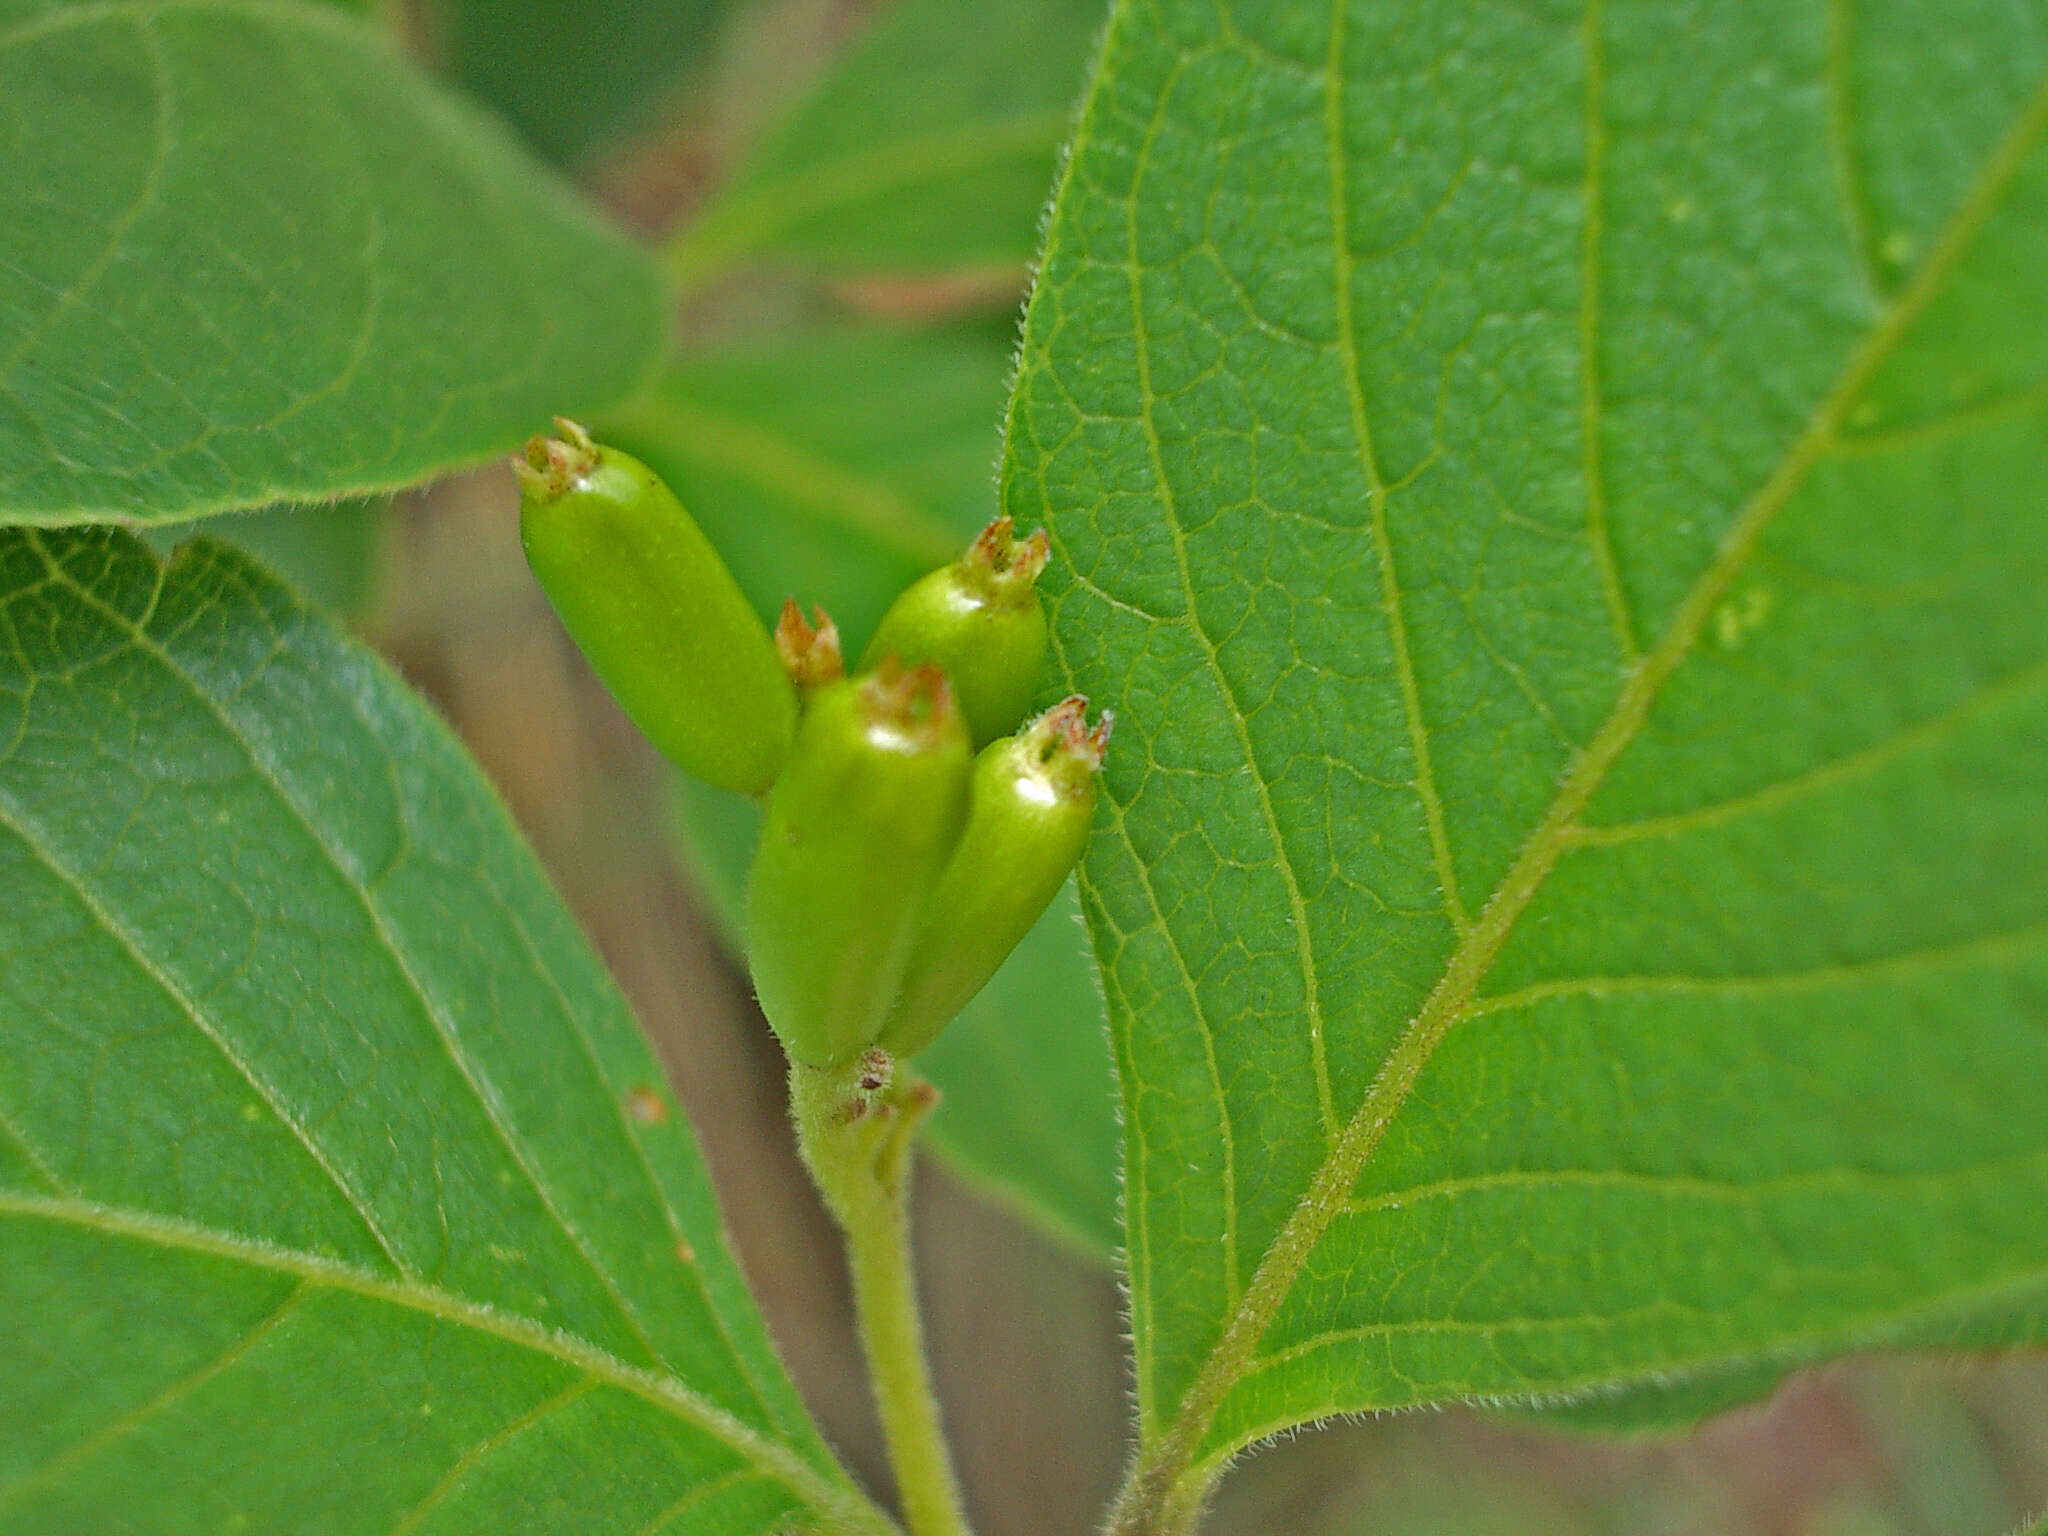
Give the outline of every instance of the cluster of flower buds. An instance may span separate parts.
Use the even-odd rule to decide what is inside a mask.
[[[925,1048],[990,978],[1046,908],[1079,859],[1092,814],[1111,719],[1087,726],[1084,698],[1069,697],[1026,724],[1048,639],[1036,582],[1049,553],[1043,532],[1018,540],[1008,517],[991,523],[961,557],[901,593],[848,676],[836,627],[820,608],[809,622],[790,600],[772,639],[693,520],[649,468],[561,421],[561,439],[534,438],[516,464],[522,486],[522,537],[532,569],[593,668],[652,742],[680,767],[713,784],[766,798],[766,818],[747,887],[748,960],[763,1010],[792,1059],[811,1067],[839,1067],[877,1048],[899,1059]]]

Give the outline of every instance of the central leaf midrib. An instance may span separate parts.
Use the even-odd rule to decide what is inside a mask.
[[[1572,845],[1571,829],[1612,766],[1636,736],[1665,680],[1685,661],[1719,599],[1745,563],[1761,533],[1830,447],[1848,407],[1928,303],[1983,224],[2048,122],[2048,80],[2044,80],[1986,163],[1913,281],[1896,296],[1801,431],[1732,523],[1712,560],[1675,611],[1661,638],[1629,675],[1611,713],[1581,755],[1418,1013],[1402,1033],[1340,1139],[1269,1246],[1237,1306],[1200,1366],[1167,1433],[1151,1444],[1133,1467],[1112,1515],[1112,1532],[1145,1531],[1155,1511],[1182,1505],[1196,1449],[1317,1243],[1444,1035],[1464,1017],[1473,994],[1555,863]]]

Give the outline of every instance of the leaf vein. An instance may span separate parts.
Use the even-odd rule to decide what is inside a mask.
[[[231,1047],[230,1043],[210,1024],[195,1000],[147,954],[136,937],[96,898],[81,876],[57,859],[12,797],[0,791],[0,825],[17,837],[35,861],[72,894],[91,919],[120,947],[141,974],[169,999],[263,1102],[325,1176],[399,1274],[415,1272],[379,1225],[368,1203],[320,1147],[302,1121],[289,1110],[280,1093]]]
[[[1510,1169],[1443,1179],[1345,1201],[1343,1215],[1360,1217],[1405,1208],[1411,1204],[1497,1190],[1524,1189],[1545,1192],[1570,1188],[1633,1190],[1662,1197],[1751,1205],[1781,1194],[1866,1190],[1888,1194],[1917,1185],[1937,1189],[1988,1174],[2002,1174],[2048,1161],[2048,1147],[2039,1147],[1937,1172],[1898,1172],[1849,1166],[1803,1169],[1746,1181],[1614,1168]]]
[[[1428,730],[1423,714],[1419,681],[1408,639],[1402,592],[1389,527],[1389,491],[1377,459],[1366,402],[1353,305],[1354,264],[1348,224],[1348,158],[1342,114],[1345,25],[1343,0],[1335,0],[1325,72],[1324,123],[1330,172],[1332,260],[1336,332],[1351,427],[1367,491],[1372,539],[1381,575],[1382,596],[1415,770],[1414,790],[1420,799],[1446,915],[1460,937],[1469,932],[1471,920],[1459,888],[1442,801],[1435,782]],[[1325,1100],[1326,1137],[1335,1140],[1336,1118],[1325,1081],[1318,1083]]]
[[[1582,471],[1587,501],[1587,531],[1608,616],[1624,667],[1633,664],[1641,653],[1608,522],[1602,433],[1601,316],[1601,254],[1605,236],[1605,57],[1602,30],[1602,0],[1587,0],[1581,32],[1586,82],[1584,124],[1586,161],[1584,195],[1585,213],[1580,257],[1581,279],[1579,321],[1581,404]]]
[[[58,1454],[0,1492],[0,1509],[17,1503],[28,1494],[62,1479],[68,1472],[90,1460],[108,1446],[130,1434],[149,1419],[166,1410],[239,1363],[294,1311],[310,1290],[309,1283],[302,1279],[275,1309],[213,1359]]]
[[[598,1081],[604,1085],[615,1116],[663,1211],[669,1234],[682,1249],[695,1252],[677,1209],[657,1173],[641,1137],[635,1133],[618,1085],[611,1081],[584,1024],[580,1011],[573,1006],[520,916],[486,875],[480,882],[510,922],[530,960],[557,1001]],[[787,1431],[791,1426],[784,1424],[771,1406],[746,1357],[734,1339],[724,1315],[712,1295],[701,1261],[679,1261],[701,1298],[729,1354],[766,1419]]]
[[[268,786],[363,911],[378,942],[394,966],[438,1042],[484,1114],[487,1122],[546,1210],[613,1299],[620,1315],[655,1360],[666,1361],[619,1283],[563,1208],[508,1126],[498,1096],[461,1047],[455,1027],[444,1006],[433,998],[389,927],[374,895],[350,875],[343,859],[226,708],[156,639],[61,568],[33,529],[24,533],[54,574],[180,684],[241,751],[254,773]]]
[[[727,1445],[814,1508],[840,1518],[849,1532],[892,1533],[895,1528],[849,1488],[835,1486],[786,1448],[770,1440],[679,1380],[629,1363],[590,1342],[470,1300],[414,1278],[388,1280],[356,1266],[178,1220],[81,1201],[0,1192],[0,1216],[68,1225],[143,1244],[203,1254],[271,1272],[296,1276],[309,1284],[420,1313],[559,1361],[656,1406]]]
[[[1846,231],[1858,275],[1872,299],[1881,302],[1887,293],[1876,261],[1871,222],[1865,204],[1865,192],[1854,152],[1853,119],[1854,95],[1850,81],[1851,7],[1854,0],[1828,0],[1825,69],[1827,97],[1827,142]]]
[[[1172,536],[1187,613],[1188,630],[1206,655],[1208,669],[1217,682],[1227,716],[1231,719],[1248,762],[1253,760],[1248,735],[1215,652],[1201,626],[1172,488],[1166,477],[1163,453],[1152,414],[1149,343],[1145,326],[1136,239],[1135,193],[1185,63],[1179,60],[1160,91],[1159,104],[1140,147],[1133,173],[1133,192],[1127,226],[1130,245],[1129,282],[1142,423],[1150,451],[1163,517]],[[1225,1282],[1228,1305],[1236,1306],[1242,1294],[1237,1220],[1238,1206],[1230,1109],[1219,1069],[1214,1033],[1193,977],[1167,924],[1147,867],[1132,846],[1133,859],[1183,975],[1205,1050],[1224,1143]],[[1255,775],[1282,875],[1293,898],[1298,926],[1300,922],[1300,901],[1262,782]],[[1317,1061],[1321,1062],[1320,1017],[1311,1016],[1312,1039]],[[1313,987],[1313,967],[1309,967],[1308,984]],[[1305,943],[1305,925],[1298,928]]]
[[[1747,995],[1818,990],[1864,984],[1875,979],[1901,980],[1986,960],[2004,960],[2028,953],[2048,937],[2048,921],[1955,943],[1922,947],[1864,960],[1837,963],[1796,971],[1715,977],[1677,974],[1655,974],[1565,978],[1535,983],[1511,992],[1476,998],[1468,1005],[1467,1018],[1517,1010],[1554,998],[1580,996],[1598,998],[1613,994],[1640,993],[1712,995]]]
[[[25,331],[0,361],[0,385],[10,384],[29,353],[100,280],[118,256],[124,241],[158,196],[170,156],[171,130],[171,82],[168,67],[144,13],[133,17],[150,62],[155,91],[155,127],[153,160],[131,202],[111,223],[105,243],[67,287],[55,294],[47,312]],[[0,47],[10,46],[14,36],[0,37]]]
[[[1654,837],[1666,837],[1724,824],[1767,811],[1876,772],[1897,759],[1951,737],[1976,718],[2048,685],[2048,660],[2040,661],[1982,685],[1948,710],[1913,723],[1868,746],[1727,799],[1680,812],[1617,823],[1580,824],[1570,835],[1573,842],[1583,846],[1609,846]]]
[[[55,1172],[41,1152],[9,1114],[4,1104],[0,1104],[0,1131],[19,1149],[30,1168],[53,1194],[70,1195],[76,1193]]]
[[[465,1450],[428,1492],[396,1521],[388,1536],[408,1536],[456,1490],[463,1478],[489,1457],[547,1416],[576,1402],[602,1383],[595,1375],[584,1374]]]

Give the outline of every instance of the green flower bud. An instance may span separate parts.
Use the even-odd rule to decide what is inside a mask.
[[[1097,795],[1096,779],[1114,719],[1106,712],[1092,732],[1085,725],[1086,699],[1074,695],[1056,705],[1014,737],[999,740],[982,751],[974,763],[966,825],[935,886],[894,1007],[877,1043],[900,1059],[925,1048],[982,988],[1046,909],[1081,857]]]
[[[563,439],[534,438],[514,465],[522,486],[521,536],[527,559],[565,626],[605,685],[652,743],[678,766],[715,785],[753,795],[772,785],[790,748],[797,717],[797,697],[770,638],[718,554],[671,492],[645,465],[616,449],[596,446],[582,428],[558,417]]]
[[[793,1060],[813,1067],[842,1064],[873,1043],[883,1026],[927,909],[927,899],[964,824],[972,756],[966,730],[943,673],[928,666],[905,671],[895,668],[827,684],[809,698],[783,775],[771,795],[749,882],[747,914],[749,960],[762,1010]]]
[[[1023,718],[1037,689],[1047,644],[1047,622],[1035,584],[1048,559],[1049,543],[1042,529],[1023,540],[1015,539],[1012,519],[1001,516],[988,525],[959,560],[920,579],[902,593],[885,614],[858,663],[863,670],[892,655],[906,665],[929,663],[941,667],[950,677],[978,748],[1013,730]]]

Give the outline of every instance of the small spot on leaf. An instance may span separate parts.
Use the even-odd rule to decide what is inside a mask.
[[[1767,588],[1753,587],[1721,603],[1714,611],[1713,624],[1715,637],[1723,649],[1736,650],[1764,621],[1770,608],[1770,594]]]
[[[669,1112],[666,1101],[656,1089],[645,1084],[637,1085],[626,1094],[624,1102],[627,1113],[636,1122],[647,1125],[659,1124],[667,1120]]]

